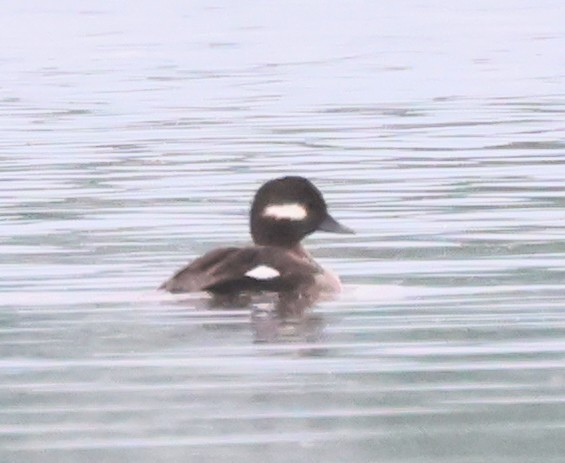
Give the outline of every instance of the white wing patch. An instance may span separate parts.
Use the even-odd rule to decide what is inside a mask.
[[[265,265],[261,265],[252,269],[245,274],[245,276],[259,280],[267,280],[275,278],[280,276],[280,272],[273,268]]]
[[[308,214],[306,208],[302,205],[298,203],[293,203],[289,204],[275,204],[267,206],[264,210],[263,216],[270,217],[274,218],[278,220],[282,219],[291,220],[302,220],[306,218]]]

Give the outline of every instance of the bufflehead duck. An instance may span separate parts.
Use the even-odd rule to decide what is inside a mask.
[[[172,293],[206,291],[217,297],[236,297],[241,294],[267,291],[278,293],[309,294],[334,293],[341,291],[340,279],[331,272],[323,269],[300,244],[301,240],[317,230],[347,234],[355,233],[350,229],[340,224],[328,213],[327,206],[320,191],[306,177],[289,176],[267,181],[255,194],[250,213],[250,227],[254,245],[246,247],[229,247],[212,250],[180,270],[159,287]]]

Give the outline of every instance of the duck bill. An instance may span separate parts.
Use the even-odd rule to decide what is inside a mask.
[[[319,226],[318,230],[334,233],[343,234],[356,234],[353,230],[341,224],[328,214]]]

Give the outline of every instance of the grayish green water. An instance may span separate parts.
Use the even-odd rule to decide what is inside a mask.
[[[394,2],[14,2],[0,6],[0,337],[0,462],[314,462],[562,462],[565,451],[565,191],[564,9],[562,1],[424,2],[406,0]],[[175,269],[212,247],[247,242],[247,208],[253,192],[265,179],[289,173],[307,175],[324,191],[335,216],[359,232],[355,237],[315,234],[305,243],[317,258],[341,275],[346,287],[341,299],[318,304],[306,326],[275,343],[254,343],[254,324],[247,310],[207,311],[199,299],[179,300],[153,290]]]

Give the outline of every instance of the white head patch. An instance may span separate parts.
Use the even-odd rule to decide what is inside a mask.
[[[261,265],[252,269],[245,274],[245,276],[259,280],[266,280],[275,278],[280,276],[280,272],[273,268],[265,265]]]
[[[302,205],[298,203],[291,203],[289,204],[273,204],[266,207],[263,212],[263,217],[271,217],[278,220],[284,219],[289,220],[297,220],[295,221],[303,220],[308,216],[306,208]]]

